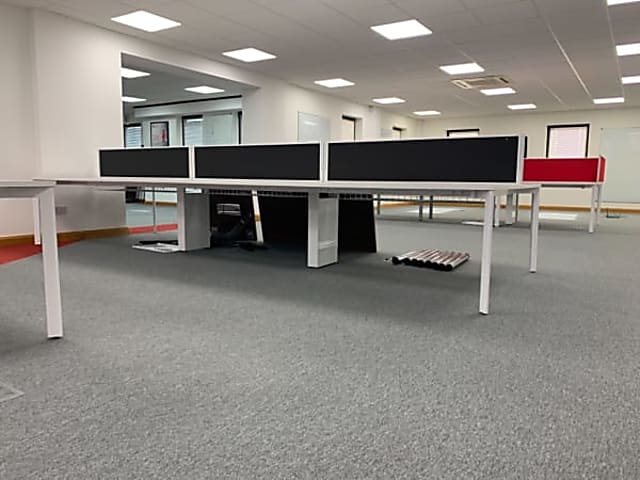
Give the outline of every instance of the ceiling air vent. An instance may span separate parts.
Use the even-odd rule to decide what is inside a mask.
[[[463,89],[475,89],[498,88],[509,86],[512,84],[509,79],[503,76],[488,76],[486,77],[478,77],[474,78],[453,80],[452,83]]]

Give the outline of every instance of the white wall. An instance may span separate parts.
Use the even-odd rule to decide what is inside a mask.
[[[640,126],[640,109],[636,108],[606,108],[608,109],[567,112],[556,112],[516,113],[494,116],[428,120],[423,121],[422,135],[431,137],[446,136],[447,129],[480,128],[481,135],[488,134],[524,134],[528,136],[528,155],[532,157],[539,156],[543,158],[546,154],[546,134],[548,125],[586,123],[590,124],[589,155],[596,156],[600,154],[601,138],[601,132],[603,128],[625,127]],[[573,189],[544,189],[542,196],[542,203],[548,205],[588,206],[590,199],[590,191],[585,191]],[[640,171],[629,172],[640,180]]]
[[[31,88],[32,74],[31,18],[26,10],[6,5],[0,3],[0,63],[2,67],[0,77],[0,131],[2,135],[0,142],[0,179],[32,179],[38,171],[34,107],[34,101]],[[26,234],[32,232],[32,204],[30,200],[0,200],[0,236]]]

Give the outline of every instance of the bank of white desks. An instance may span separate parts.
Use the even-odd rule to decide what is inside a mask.
[[[36,229],[36,237],[41,237],[46,311],[45,323],[47,338],[61,338],[63,334],[63,325],[61,301],[58,254],[54,194],[55,181],[6,181],[0,180],[0,199],[31,198],[37,199],[37,206],[34,210]]]
[[[407,195],[466,196],[484,201],[484,216],[482,240],[481,271],[479,302],[479,313],[489,314],[490,285],[493,243],[493,234],[496,196],[523,194],[532,194],[532,210],[529,249],[530,256],[529,271],[534,273],[537,268],[538,242],[538,219],[540,186],[509,183],[455,183],[433,182],[378,182],[356,181],[199,179],[115,177],[76,179],[56,179],[59,185],[95,186],[104,189],[120,189],[126,187],[155,188],[173,188],[177,189],[178,245],[180,251],[189,251],[210,247],[209,210],[209,192],[244,192],[251,191],[279,193],[290,192],[306,195],[308,199],[308,225],[307,266],[313,268],[328,266],[338,261],[338,208],[340,195],[363,196],[380,194]]]

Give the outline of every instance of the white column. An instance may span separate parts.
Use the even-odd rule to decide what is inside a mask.
[[[210,248],[210,218],[209,195],[205,192],[202,193],[186,194],[184,187],[177,187],[177,194],[178,245],[180,251],[187,251]]]
[[[540,189],[536,189],[532,193],[531,215],[530,234],[530,272],[534,273],[537,271],[538,249],[539,225],[540,197]]]
[[[482,245],[481,272],[480,294],[479,307],[479,313],[487,315],[489,312],[490,287],[491,273],[492,251],[495,205],[496,198],[493,190],[485,193],[483,230]]]
[[[308,237],[307,266],[311,268],[318,268],[338,262],[338,212],[339,200],[338,196],[332,196],[321,198],[319,193],[308,193]]]
[[[63,328],[60,285],[57,238],[54,195],[54,191],[51,187],[39,196],[39,206],[40,228],[42,240],[42,253],[44,277],[44,285],[46,308],[46,326],[48,338],[61,338],[63,334]]]

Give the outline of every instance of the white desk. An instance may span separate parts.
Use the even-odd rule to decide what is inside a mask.
[[[530,232],[530,255],[529,270],[534,273],[537,269],[538,237],[539,185],[524,184],[486,183],[402,182],[258,180],[212,179],[133,178],[128,177],[105,177],[89,179],[56,179],[59,185],[95,186],[102,188],[120,188],[131,186],[147,188],[160,187],[177,188],[178,206],[178,243],[180,251],[188,251],[210,247],[209,216],[209,190],[220,190],[290,192],[296,192],[308,195],[308,229],[307,266],[313,268],[323,267],[338,262],[338,202],[340,194],[363,195],[385,194],[408,195],[466,196],[484,200],[484,223],[483,227],[479,311],[483,314],[489,314],[490,283],[492,259],[495,197],[501,195],[532,194],[532,218]],[[202,193],[188,193],[185,189],[202,189]]]
[[[56,224],[54,194],[55,181],[8,181],[0,180],[0,198],[36,198],[38,202],[36,221],[39,227],[41,239],[44,277],[44,285],[46,308],[46,329],[48,338],[61,338],[63,334],[63,325],[61,303]]]

